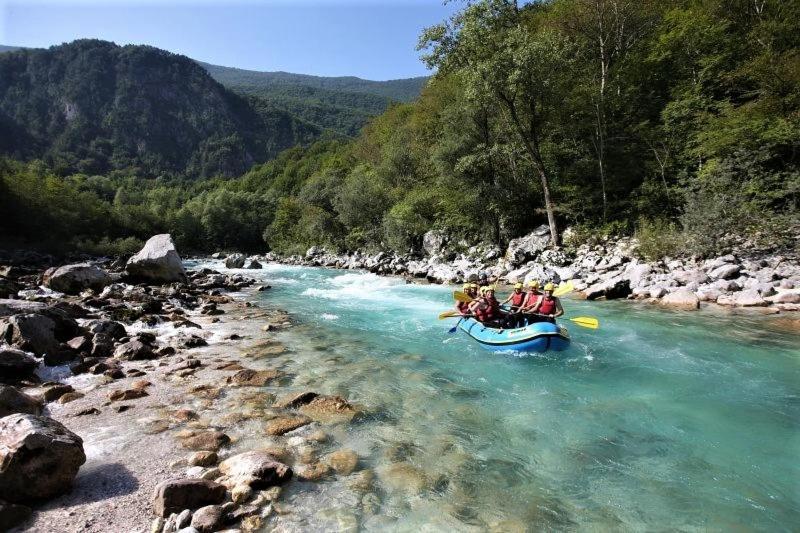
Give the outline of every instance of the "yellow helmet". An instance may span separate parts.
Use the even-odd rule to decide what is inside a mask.
[[[495,291],[495,287],[491,285],[485,287],[485,292],[493,292]]]
[[[554,291],[555,289],[555,287],[553,283],[549,282],[544,286],[544,290],[547,291]]]
[[[471,290],[472,284],[470,283],[464,283],[462,287],[462,291],[468,291],[470,288]]]
[[[528,283],[528,287],[531,288],[538,289],[540,286],[540,282],[537,280],[530,280]]]
[[[487,286],[482,286],[479,288],[479,292],[481,295],[485,293],[488,288]]]
[[[479,289],[479,285],[478,284],[473,282],[473,283],[470,284],[472,289]]]
[[[514,289],[521,289],[523,288],[523,284],[519,282],[518,282],[514,284]]]

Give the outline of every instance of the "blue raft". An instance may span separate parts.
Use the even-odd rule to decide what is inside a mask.
[[[493,328],[486,327],[481,323],[472,318],[467,318],[460,321],[459,327],[484,348],[493,351],[509,351],[544,352],[548,350],[561,351],[569,348],[570,338],[567,329],[562,326],[548,322],[538,322],[519,328],[501,330]]]

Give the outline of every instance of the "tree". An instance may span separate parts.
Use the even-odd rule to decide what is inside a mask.
[[[554,205],[551,196],[551,169],[545,164],[541,148],[541,142],[551,114],[559,104],[562,92],[570,81],[570,71],[574,63],[574,46],[555,31],[540,27],[537,18],[539,7],[532,3],[520,9],[516,2],[507,0],[485,0],[469,6],[449,23],[427,29],[421,37],[419,48],[430,50],[423,58],[430,68],[437,68],[444,73],[456,72],[462,75],[466,85],[466,95],[473,100],[497,103],[504,110],[512,130],[516,134],[540,180],[552,241],[557,245],[559,241]]]

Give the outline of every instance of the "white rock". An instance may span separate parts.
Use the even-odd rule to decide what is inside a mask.
[[[664,296],[659,302],[662,305],[673,308],[687,310],[694,310],[699,308],[700,301],[696,294],[689,290],[684,288],[681,288]]]
[[[129,259],[126,268],[127,273],[133,277],[157,283],[167,283],[185,281],[187,276],[170,234],[160,234],[150,238],[142,249],[135,255]]]

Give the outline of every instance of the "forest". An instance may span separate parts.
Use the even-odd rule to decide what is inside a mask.
[[[221,175],[189,180],[179,175],[146,176],[135,171],[96,174],[8,156],[0,165],[0,207],[6,240],[13,244],[76,248],[95,253],[126,254],[155,232],[171,231],[183,249],[300,252],[315,244],[338,250],[368,249],[419,250],[423,233],[434,228],[449,232],[454,242],[503,244],[545,222],[558,243],[564,229],[571,226],[570,238],[586,240],[595,235],[637,234],[647,256],[706,255],[724,250],[734,238],[797,247],[800,181],[800,0],[554,0],[524,3],[507,0],[484,0],[467,4],[450,20],[424,30],[419,39],[420,56],[435,73],[415,102],[394,104],[364,127],[355,138],[331,137],[295,146],[231,179]]]

